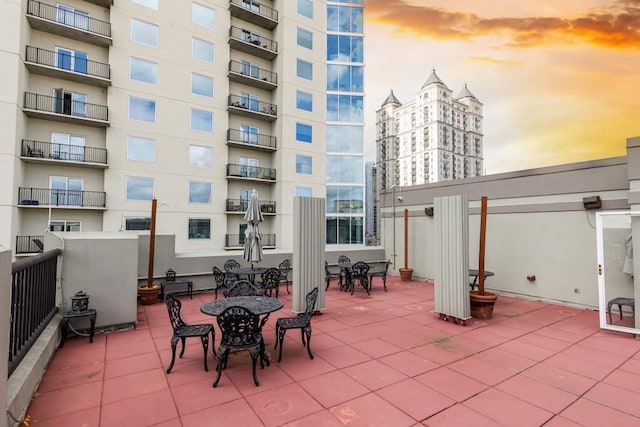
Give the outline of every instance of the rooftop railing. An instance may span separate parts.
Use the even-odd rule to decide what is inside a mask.
[[[27,14],[46,20],[69,26],[81,30],[111,38],[111,23],[89,17],[87,14],[71,10],[64,9],[61,5],[57,7],[34,0],[29,0],[27,7]]]
[[[243,144],[254,145],[258,147],[265,148],[275,149],[276,147],[277,138],[273,136],[249,132],[237,129],[228,129],[227,134],[227,141]]]
[[[21,155],[25,157],[36,158],[44,158],[54,160],[90,163],[107,164],[107,149],[88,147],[66,144],[59,144],[40,141],[26,140],[22,140],[22,150]]]
[[[54,206],[77,207],[83,207],[106,208],[106,192],[60,189],[20,187],[18,197],[19,205],[24,206]]]
[[[62,51],[57,52],[26,45],[26,53],[25,60],[36,64],[53,67],[72,72],[80,73],[99,78],[110,79],[110,65],[105,63],[90,60],[75,55],[71,55]]]

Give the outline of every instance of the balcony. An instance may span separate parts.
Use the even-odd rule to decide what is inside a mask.
[[[84,42],[106,47],[112,45],[111,32],[111,24],[88,16],[87,14],[71,11],[34,0],[29,0],[27,7],[27,19],[31,27],[35,29],[56,34]]]
[[[108,9],[112,6],[113,2],[113,0],[84,0],[86,1]]]
[[[229,43],[231,48],[248,53],[255,56],[269,60],[273,60],[278,55],[278,43],[265,37],[237,27],[232,26],[230,29],[229,38]]]
[[[225,249],[244,249],[245,234],[225,234]],[[263,249],[275,249],[276,245],[276,234],[267,234],[261,233],[262,241],[262,245]]]
[[[66,51],[60,51],[56,52],[31,46],[26,46],[25,64],[30,72],[55,78],[68,80],[101,87],[106,87],[111,85],[110,74],[110,65],[90,60],[73,55]]]
[[[25,236],[16,236],[16,249],[15,251],[16,255],[21,254],[29,254],[42,253],[44,248],[43,240],[45,236],[39,235],[29,235]]]
[[[254,133],[236,129],[227,129],[227,144],[229,145],[265,151],[275,151],[276,149],[277,138],[273,136]]]
[[[229,69],[228,76],[229,80],[241,83],[265,90],[272,91],[277,88],[277,73],[266,70],[245,62],[245,63],[237,61],[231,60],[229,64]]]
[[[91,126],[98,127],[109,127],[107,106],[92,104],[75,100],[66,93],[59,97],[54,97],[46,95],[25,92],[23,112],[31,117],[48,120],[52,120]]]
[[[244,214],[248,207],[248,200],[240,199],[227,199],[226,202],[226,210],[225,210],[227,214]],[[265,215],[275,215],[276,211],[276,201],[260,201],[259,205],[261,212]]]
[[[106,192],[59,189],[41,188],[33,188],[19,187],[18,201],[19,207],[47,207],[52,206],[76,209],[90,208],[103,210],[106,209]]]
[[[235,114],[267,121],[274,121],[277,117],[277,105],[256,100],[245,96],[235,95],[229,95],[228,100],[228,111]]]
[[[227,164],[227,180],[249,180],[273,183],[276,181],[276,169],[254,166],[231,164]]]
[[[230,0],[229,8],[231,16],[241,19],[269,30],[273,30],[278,25],[278,11],[262,4],[257,1],[249,0]]]
[[[64,163],[73,166],[103,168],[107,167],[107,149],[63,144],[58,144],[40,141],[26,140],[22,140],[21,156],[23,160],[30,162],[49,163]]]

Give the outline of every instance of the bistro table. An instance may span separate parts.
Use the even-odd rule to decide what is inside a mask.
[[[469,276],[474,278],[473,282],[470,282],[469,285],[472,291],[473,290],[477,287],[477,282],[479,275],[479,270],[475,269],[470,269],[469,272]],[[487,277],[494,276],[494,272],[489,271],[485,270],[484,273],[484,278],[486,279]]]
[[[242,267],[238,269],[232,271],[239,276],[246,276],[251,283],[255,285],[255,276],[263,273],[269,269],[269,267]]]

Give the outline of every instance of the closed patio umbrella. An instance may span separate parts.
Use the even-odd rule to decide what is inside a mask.
[[[245,230],[244,257],[245,260],[251,263],[252,267],[254,262],[261,262],[263,253],[262,248],[262,237],[259,228],[259,224],[263,219],[257,192],[253,189],[244,218],[248,223],[247,227]]]

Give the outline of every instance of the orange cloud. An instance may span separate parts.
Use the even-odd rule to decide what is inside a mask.
[[[469,40],[479,37],[499,34],[507,38],[507,45],[522,48],[553,45],[573,45],[586,43],[606,47],[620,49],[640,49],[640,0],[618,0],[607,8],[602,8],[574,17],[509,17],[485,18],[473,13],[456,12],[447,9],[407,4],[407,0],[367,0],[365,11],[368,20],[395,27],[399,32],[408,32],[426,37],[444,40],[448,39]]]

